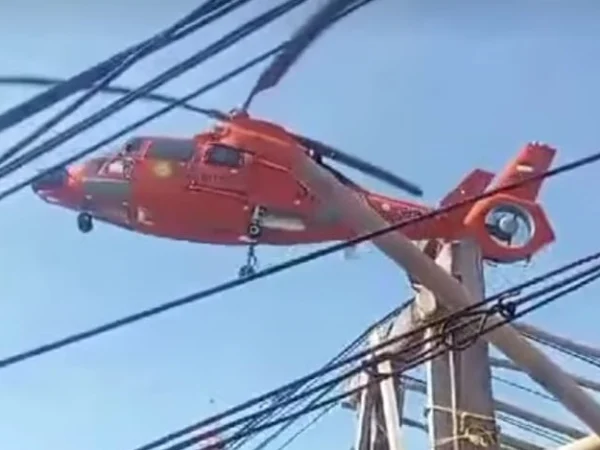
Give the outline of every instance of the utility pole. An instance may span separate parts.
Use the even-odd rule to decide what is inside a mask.
[[[494,402],[492,391],[488,344],[480,338],[466,349],[459,351],[449,350],[427,362],[427,385],[428,401],[427,412],[429,421],[430,445],[431,449],[450,450],[473,450],[483,448],[494,450],[499,448],[498,434],[494,414]],[[463,241],[442,245],[435,261],[447,272],[462,283],[476,301],[483,299],[484,292],[483,269],[479,250],[473,241]],[[417,305],[432,319],[436,319],[448,313],[433,293],[421,286],[416,297]],[[459,343],[465,338],[464,332],[451,335],[448,344]],[[431,337],[444,331],[439,327],[429,327],[426,334]],[[433,339],[425,344],[433,352],[440,344]]]

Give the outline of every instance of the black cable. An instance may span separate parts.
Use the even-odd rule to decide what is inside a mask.
[[[547,296],[533,305],[520,311],[509,317],[503,317],[493,324],[486,323],[484,327],[476,331],[465,340],[473,344],[477,338],[507,324],[557,300],[595,281],[600,279],[600,263],[593,268],[529,295],[523,297],[517,301],[518,305],[523,305],[539,297]],[[251,433],[255,434],[278,424],[291,420],[335,403],[391,376],[399,375],[400,371],[390,373],[378,373],[376,377],[367,383],[322,401],[304,409],[256,427]],[[231,429],[252,419],[256,413],[240,418],[165,448],[162,450],[182,450],[204,440],[208,437]],[[222,413],[140,447],[135,450],[151,450],[217,421],[230,414]],[[410,360],[403,360],[403,368],[401,372],[407,371],[449,350],[442,345],[437,350],[427,349],[425,355],[418,355]],[[368,367],[372,367],[391,356],[386,354],[370,359]],[[220,441],[218,445],[225,445],[238,440],[243,436],[240,432],[233,436]],[[431,341],[444,341],[446,336],[435,335],[424,339],[419,345]],[[450,331],[455,333],[464,329],[470,330],[475,321],[471,321]],[[367,368],[362,366],[347,372],[346,379]],[[341,376],[320,385],[320,390],[331,384],[338,383]],[[495,315],[497,308],[493,307],[483,313],[487,315]],[[402,349],[401,353],[408,353],[410,349]],[[377,352],[375,348],[369,353]],[[555,294],[547,295],[556,290]],[[394,359],[399,356],[394,354]],[[203,448],[212,448],[213,446]]]
[[[0,85],[19,85],[35,87],[45,87],[54,86],[64,82],[64,80],[57,78],[42,76],[20,75],[5,75],[0,77]],[[167,95],[156,93],[149,93],[139,97],[138,100],[148,101],[166,104],[171,104],[177,102],[177,98]],[[126,95],[136,90],[129,87],[118,85],[110,85],[102,88],[100,91],[105,94]],[[184,103],[178,107],[188,111],[205,115],[209,115],[210,111],[206,109],[198,107],[188,103]]]
[[[52,87],[22,103],[11,108],[0,114],[0,132],[11,127],[67,98],[79,90],[90,88],[95,83],[104,78],[127,59],[137,54],[146,47],[149,51],[153,51],[153,44],[158,49],[169,44],[169,39],[178,39],[173,34],[179,29],[186,26],[211,10],[224,6],[228,0],[214,0],[196,8],[190,13],[170,27],[158,33],[152,37],[130,47],[89,68],[57,85]]]
[[[271,9],[244,24],[182,62],[170,68],[137,89],[135,93],[122,97],[53,137],[11,161],[4,166],[0,168],[0,178],[5,177],[35,159],[50,151],[103,120],[117,112],[136,100],[139,95],[152,91],[203,62],[232,46],[244,38],[264,27],[302,4],[308,0],[287,0],[282,4]]]
[[[382,318],[373,323],[368,327],[358,336],[348,344],[334,357],[321,368],[326,369],[345,357],[363,344],[373,330],[381,326],[410,306],[413,300],[412,299],[405,302],[387,314]],[[257,445],[252,450],[261,450],[285,431],[294,422],[287,422]],[[250,423],[246,426],[249,428],[263,421],[283,413],[294,407],[294,405],[289,405],[291,408],[282,407],[279,411],[274,411],[273,414],[266,414],[254,423]],[[280,399],[282,401],[290,397],[303,388],[309,389],[316,382],[320,379],[317,378],[295,389],[292,389]],[[318,401],[336,387],[332,385],[331,389],[327,389],[313,399],[309,404]],[[235,444],[231,450],[235,450],[241,447],[248,440],[246,439]]]
[[[592,356],[581,354],[581,353],[567,347],[524,331],[519,332],[528,338],[540,344],[558,351],[568,356],[578,359],[583,362],[585,362],[598,368],[600,368],[600,360]]]
[[[38,180],[42,178],[49,173],[72,163],[86,156],[107,145],[168,112],[202,94],[215,88],[255,66],[281,50],[285,46],[285,42],[272,49],[250,60],[233,70],[213,81],[153,113],[135,122],[95,144],[56,164],[29,178],[24,181],[18,183],[0,193],[0,201],[14,194]],[[370,2],[372,0],[363,0],[363,1],[351,7],[337,15],[333,21],[335,23]],[[140,96],[146,94],[142,92],[131,91]]]
[[[276,389],[254,398],[214,416],[170,434],[137,450],[149,450],[175,439],[252,407],[274,397],[292,387],[304,382],[324,375],[337,369],[362,360],[379,352],[394,343],[420,334],[430,327],[435,329],[448,321],[452,321],[457,317],[468,314],[471,321],[466,325],[470,326],[478,320],[471,315],[473,311],[492,302],[501,302],[507,292],[515,290],[521,291],[527,287],[546,280],[554,276],[577,267],[585,262],[590,262],[589,257],[585,257],[548,273],[506,290],[490,297],[483,301],[429,322],[399,336],[394,337],[371,347],[339,362],[326,370],[321,369]],[[302,396],[294,396],[283,403],[289,404],[327,388],[361,371],[365,368],[360,366],[336,378],[304,392]],[[559,288],[563,285],[572,281],[573,277],[528,295],[526,299],[534,298],[544,294],[546,290]],[[439,334],[423,339],[418,343],[402,349],[402,353],[408,353],[421,347],[423,343],[438,340]],[[369,364],[375,364],[389,356],[380,354],[378,357],[372,359]],[[583,273],[584,277],[590,273],[589,268]],[[255,414],[252,419],[260,414],[264,414],[266,410]],[[598,264],[591,269],[591,271],[598,270]],[[445,329],[446,334],[455,330]],[[272,407],[267,410],[274,410],[278,407]],[[453,328],[458,328],[455,322]]]
[[[317,259],[399,229],[405,226],[419,223],[468,205],[502,192],[507,192],[531,182],[548,178],[569,171],[574,170],[595,162],[600,158],[600,152],[590,156],[576,160],[551,170],[511,184],[490,190],[482,194],[455,203],[443,208],[435,210],[412,219],[403,221],[340,243],[333,244],[329,246],[289,260],[283,263],[263,269],[248,277],[235,279],[210,288],[142,311],[63,338],[47,344],[16,354],[0,360],[0,369],[17,363],[99,335],[171,310],[249,283]]]
[[[301,435],[305,432],[312,426],[313,426],[327,414],[332,411],[336,404],[334,403],[324,408],[307,423],[293,434],[275,450],[282,450],[289,446],[292,443]],[[288,423],[293,423],[293,421],[289,421]]]
[[[248,2],[250,0],[220,0],[221,5],[213,6],[212,10],[206,7],[214,2],[212,0],[198,8],[191,14],[158,36],[140,45],[138,50],[134,52],[102,78],[79,98],[44,123],[35,130],[0,155],[0,164],[4,163],[12,157],[20,152],[28,145],[50,130],[66,118],[71,115],[122,74],[136,63],[153,53],[195,32],[218,19],[226,15]]]
[[[512,417],[506,414],[498,413],[497,414],[498,419],[508,424],[541,437],[543,437],[559,445],[564,445],[570,441],[562,435],[526,421]]]

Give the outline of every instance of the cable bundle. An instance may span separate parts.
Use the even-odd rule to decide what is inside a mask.
[[[334,405],[346,397],[356,394],[369,385],[402,373],[377,373],[377,364],[390,357],[402,364],[402,372],[409,370],[450,349],[461,350],[473,344],[479,337],[570,294],[597,280],[600,276],[600,253],[595,253],[494,295],[474,305],[430,322],[410,332],[387,340],[372,348],[355,353],[308,375],[199,422],[162,437],[134,450],[183,450],[203,441],[209,437],[233,431],[230,435],[222,440],[218,445],[234,444],[269,428],[287,423],[314,411]],[[246,426],[258,418],[299,402],[306,398],[334,388],[365,369],[375,375],[374,380],[340,394],[331,395],[295,411],[251,427]],[[222,421],[276,397],[298,386],[326,376],[331,372],[351,366],[344,372],[273,405],[230,421],[190,437],[186,436]],[[435,327],[441,330],[434,335],[393,354],[385,353],[385,349],[393,344],[422,332],[428,327]],[[591,267],[579,270],[573,275],[510,301],[504,300],[507,294],[525,290],[591,262],[595,262]],[[447,339],[460,331],[464,337],[450,345]],[[488,320],[493,316],[501,318],[499,322],[493,324]],[[436,344],[429,349],[422,348],[427,341]],[[164,447],[162,447],[178,439],[182,440]],[[214,449],[214,444],[203,448]]]

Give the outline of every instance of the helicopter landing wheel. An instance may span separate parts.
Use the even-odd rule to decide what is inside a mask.
[[[77,217],[77,225],[79,230],[83,233],[88,233],[92,231],[93,229],[93,220],[92,216],[88,213],[80,213]]]
[[[262,227],[257,223],[252,223],[248,226],[247,230],[247,234],[251,239],[255,239],[259,238],[262,233]]]
[[[242,266],[239,270],[238,275],[240,279],[246,278],[252,276],[256,273],[256,268],[252,265],[247,264],[247,265]]]

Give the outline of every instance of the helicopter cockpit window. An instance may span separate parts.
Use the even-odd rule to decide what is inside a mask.
[[[149,138],[150,145],[146,153],[147,158],[179,162],[186,162],[192,159],[196,149],[196,144],[194,140],[190,139],[153,138]]]
[[[212,165],[222,166],[236,168],[243,166],[244,162],[244,155],[242,151],[231,147],[220,145],[213,145],[206,151],[205,162]]]

